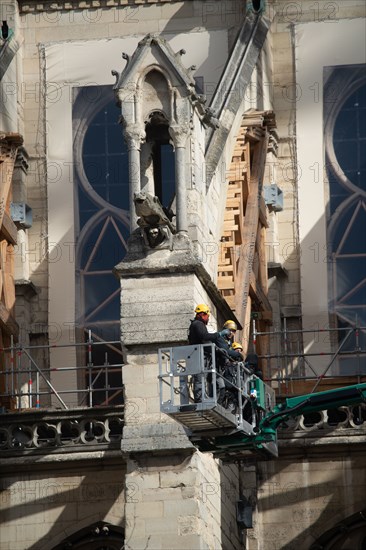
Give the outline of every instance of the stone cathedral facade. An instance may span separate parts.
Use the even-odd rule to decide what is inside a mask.
[[[366,381],[365,186],[366,105],[365,6],[362,1],[335,2],[240,0],[43,1],[5,0],[1,1],[0,74],[0,186],[0,381],[1,549],[8,550],[119,549],[328,550],[365,549],[366,543],[365,404],[300,415],[279,429],[279,458],[252,453],[214,455],[197,449],[184,426],[160,411],[158,349],[187,345],[187,330],[198,302],[210,305],[210,331],[219,330],[227,319],[235,320],[245,355],[258,355],[263,376],[280,401],[288,397]]]

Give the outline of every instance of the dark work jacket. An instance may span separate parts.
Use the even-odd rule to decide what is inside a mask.
[[[215,344],[219,349],[224,350],[229,358],[235,361],[242,361],[243,359],[242,355],[238,352],[231,349],[228,343],[218,332],[214,333],[209,333],[205,324],[200,318],[192,320],[189,330],[188,335],[188,339],[190,344],[203,344],[211,342]]]
[[[231,348],[229,350],[229,355],[234,361],[243,362],[244,358],[243,355],[239,352]]]
[[[203,344],[212,342],[217,345],[219,341],[220,337],[219,333],[209,333],[205,324],[200,318],[192,320],[189,329],[188,336],[188,340],[191,345],[196,344]]]
[[[218,332],[214,333],[209,333],[205,324],[200,318],[192,320],[188,334],[188,340],[191,345],[211,343],[215,344],[217,349],[215,353],[217,366],[219,371],[223,372],[230,361],[242,361],[242,355],[234,350],[230,349],[228,342]],[[204,355],[208,354],[208,350],[206,350]]]
[[[243,357],[241,353],[233,349],[232,349],[230,344],[224,337],[220,336],[219,335],[219,340],[217,344],[217,346],[221,349],[225,350],[228,356],[232,361],[236,361],[238,362],[243,361]]]

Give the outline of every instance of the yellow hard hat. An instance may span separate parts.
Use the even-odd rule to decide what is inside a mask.
[[[231,347],[232,347],[233,350],[239,350],[239,349],[243,351],[243,346],[238,342],[233,342]]]
[[[230,330],[237,330],[237,326],[235,322],[233,320],[229,320],[225,322],[224,327]]]
[[[203,304],[198,304],[195,309],[195,313],[197,314],[201,313],[210,314],[210,310],[208,306],[209,305]]]

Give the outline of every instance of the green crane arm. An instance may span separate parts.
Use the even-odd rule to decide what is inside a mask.
[[[363,383],[332,390],[303,395],[296,397],[287,398],[284,402],[277,405],[260,420],[256,434],[249,436],[237,433],[227,437],[220,437],[215,439],[215,445],[222,451],[244,450],[247,449],[264,451],[277,457],[277,429],[280,424],[292,417],[329,408],[336,408],[342,406],[356,405],[366,401],[366,383]]]
[[[355,405],[366,401],[366,383],[363,383],[332,390],[302,395],[297,397],[287,398],[284,402],[277,405],[268,413],[264,417],[259,424],[260,430],[270,427],[276,430],[277,426],[289,418],[301,414],[305,414],[322,410],[329,408],[335,408],[346,405]]]

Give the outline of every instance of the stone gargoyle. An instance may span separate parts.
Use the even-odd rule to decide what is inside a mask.
[[[134,193],[134,201],[136,214],[139,216],[137,222],[143,232],[144,240],[149,247],[154,248],[170,240],[171,235],[176,233],[175,225],[172,222],[173,213],[167,209],[163,207],[157,197],[144,192]]]

